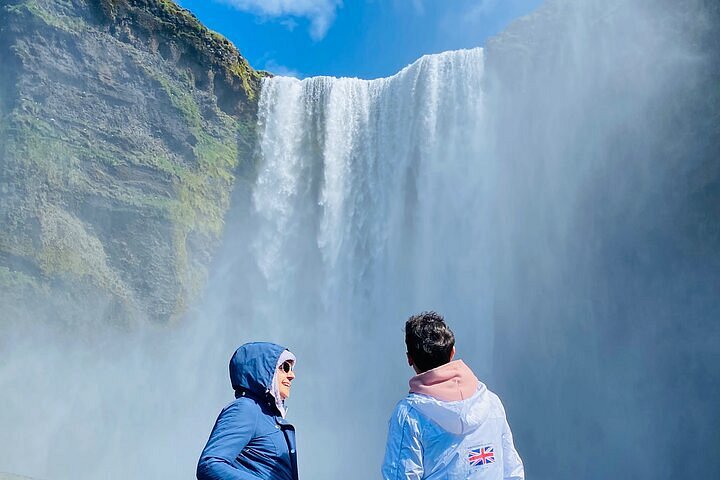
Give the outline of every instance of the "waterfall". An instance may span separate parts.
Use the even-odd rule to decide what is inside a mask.
[[[321,77],[302,80],[280,77],[265,79],[259,106],[259,166],[248,207],[249,215],[239,222],[250,232],[232,245],[239,250],[243,275],[250,278],[240,301],[252,327],[242,332],[285,342],[299,354],[298,377],[291,415],[313,433],[329,420],[359,431],[351,447],[373,452],[363,479],[376,477],[384,443],[385,420],[401,395],[412,372],[404,360],[403,323],[411,313],[432,309],[443,313],[458,335],[458,354],[482,373],[490,373],[492,354],[492,284],[488,281],[492,258],[486,254],[493,227],[493,167],[489,151],[483,89],[483,50],[479,48],[425,56],[392,77],[373,80]],[[306,443],[303,458],[309,464],[328,462],[327,440],[343,438],[336,432]],[[309,467],[317,475],[343,476],[350,473],[339,465],[329,472],[320,465]],[[325,380],[311,386],[302,378],[305,369],[309,378]]]
[[[260,103],[260,169],[252,201],[259,220],[258,232],[252,250],[268,289],[263,294],[272,298],[269,320],[297,310],[298,304],[310,294],[318,299],[318,311],[334,317],[409,315],[413,308],[444,308],[458,302],[484,306],[487,292],[474,281],[472,287],[464,283],[479,278],[482,269],[482,232],[477,229],[489,212],[482,207],[491,187],[487,177],[482,88],[483,60],[481,48],[424,57],[391,78],[372,80],[321,77],[302,80],[280,77],[265,80]]]

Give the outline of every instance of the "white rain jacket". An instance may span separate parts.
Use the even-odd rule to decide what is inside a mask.
[[[382,476],[383,480],[431,479],[524,480],[524,470],[522,462],[515,448],[503,406],[498,397],[476,378],[472,372],[462,361],[458,360],[419,375],[411,379],[411,393],[397,404],[389,423],[389,430]]]

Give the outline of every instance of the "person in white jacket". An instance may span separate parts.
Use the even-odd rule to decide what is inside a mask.
[[[408,364],[414,368],[417,375],[410,379],[410,394],[398,403],[390,419],[385,458],[382,468],[382,479],[387,480],[444,479],[524,480],[524,466],[515,448],[502,403],[474,374],[462,360],[453,360],[455,353],[455,338],[442,316],[434,312],[424,312],[407,319],[405,330]]]

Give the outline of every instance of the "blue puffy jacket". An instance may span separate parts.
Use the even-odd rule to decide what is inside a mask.
[[[298,480],[296,448],[294,427],[283,419],[270,392],[277,362],[285,348],[276,344],[257,342],[244,345],[237,349],[230,362],[230,376],[236,399],[221,411],[197,465],[197,480]]]

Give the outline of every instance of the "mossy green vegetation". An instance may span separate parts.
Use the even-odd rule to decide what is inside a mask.
[[[225,60],[226,64],[218,64],[224,67],[232,74],[240,78],[244,89],[250,100],[255,98],[258,83],[262,77],[260,73],[252,69],[248,63],[240,54],[236,47],[224,36],[207,28],[189,11],[179,6],[173,0],[159,0],[164,11],[169,15],[182,18],[185,28],[180,34],[196,40],[202,40],[205,45],[204,49],[200,46],[201,50],[217,51],[221,52],[219,57]]]
[[[188,230],[195,229],[214,237],[219,236],[222,230],[224,212],[229,204],[229,193],[234,181],[234,172],[238,162],[238,143],[237,139],[240,122],[214,107],[214,117],[212,122],[204,120],[198,100],[192,94],[193,88],[188,77],[182,75],[177,79],[150,69],[146,69],[147,75],[155,80],[170,102],[182,117],[187,128],[196,141],[193,147],[194,161],[189,164],[171,160],[166,156],[145,157],[143,161],[165,171],[175,177],[178,190],[178,200],[173,209],[173,219]]]
[[[242,90],[249,101],[254,101],[259,91],[260,82],[264,74],[251,68],[247,61],[230,41],[222,35],[207,28],[188,10],[181,7],[172,0],[144,0],[156,16],[156,30],[147,33],[159,35],[161,30],[172,33],[175,39],[185,41],[194,51],[200,64],[204,64],[226,76],[229,83],[234,83],[235,78],[239,79]],[[106,10],[118,11],[112,0],[102,0],[102,3],[112,4]]]
[[[25,0],[17,4],[5,6],[4,9],[8,14],[25,15],[39,19],[48,26],[67,32],[77,33],[82,32],[87,30],[87,26],[82,18],[71,14],[74,8],[72,1],[68,0]]]

